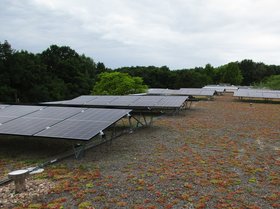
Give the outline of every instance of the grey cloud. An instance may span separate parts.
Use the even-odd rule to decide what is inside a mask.
[[[234,1],[222,0],[141,0],[137,1],[125,0],[106,0],[102,1],[92,0],[83,0],[79,1],[73,0],[29,0],[25,1],[17,0],[1,0],[0,5],[3,11],[0,15],[1,27],[0,41],[8,40],[15,49],[24,49],[34,52],[39,52],[47,48],[50,44],[67,45],[79,52],[87,55],[98,61],[102,61],[108,66],[114,68],[122,66],[139,65],[154,65],[159,66],[166,65],[173,69],[201,66],[210,63],[217,66],[232,61],[248,58],[269,63],[279,64],[279,58],[280,35],[279,31],[280,15],[277,11],[280,5],[277,0],[238,0]]]

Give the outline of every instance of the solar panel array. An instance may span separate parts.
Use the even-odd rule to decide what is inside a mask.
[[[46,103],[45,104],[53,105],[70,106],[96,107],[107,107],[128,108],[145,110],[148,109],[158,109],[156,108],[164,109],[168,109],[179,108],[184,105],[185,102],[188,98],[188,96],[135,96],[132,95],[128,96],[82,96],[75,98],[71,100],[58,102]]]
[[[238,90],[239,88],[239,87],[232,85],[206,85],[208,86],[204,86],[203,89],[212,89],[218,92],[218,93],[229,92],[234,92]]]
[[[193,88],[182,88],[178,90],[166,89],[155,88],[153,89],[149,89],[148,92],[149,95],[169,95],[194,96],[214,96],[215,92],[215,90],[213,89]]]
[[[280,99],[280,91],[274,90],[256,89],[240,89],[234,93],[234,96],[239,97],[257,98],[270,99]]]
[[[154,95],[177,95],[178,90],[172,89],[155,88],[154,88],[151,88],[150,90],[149,88],[147,94]]]
[[[101,131],[105,129],[129,113],[132,110],[122,109],[100,109],[86,108],[64,107],[29,106],[13,105],[3,107],[1,104],[0,109],[0,134],[10,135],[35,136],[53,138],[73,139],[80,140],[88,140],[94,137]]]
[[[181,88],[179,91],[179,93],[183,95],[198,96],[214,96],[214,95],[216,91],[214,89],[210,89],[196,88]]]
[[[10,105],[4,105],[0,104],[0,109],[2,109]]]
[[[1,106],[0,112],[1,110],[0,118],[0,122],[1,124],[12,120],[19,117],[23,116],[27,114],[29,114],[35,111],[42,109],[42,107],[38,106],[17,106],[19,107],[14,106],[2,105]]]
[[[210,89],[214,90],[219,93],[222,93],[226,91],[224,86],[204,86],[203,89]]]

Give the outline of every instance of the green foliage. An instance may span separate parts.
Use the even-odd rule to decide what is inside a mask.
[[[82,94],[89,94],[97,76],[96,71],[96,66],[92,59],[78,54],[68,46],[59,47],[54,44],[40,54],[35,54],[24,51],[16,51],[12,49],[10,44],[6,41],[2,44],[0,42],[0,102],[36,102],[56,100],[62,100],[76,97]]]
[[[230,63],[221,67],[220,70],[221,78],[220,82],[223,83],[228,83],[234,85],[240,85],[243,79],[241,72],[237,63],[231,62],[233,63]]]
[[[267,88],[275,90],[280,90],[280,75],[274,75],[272,76],[271,76],[265,79],[260,83],[256,85],[256,87],[265,88]]]
[[[15,101],[14,94],[15,96],[15,89],[11,88],[11,87],[4,84],[3,86],[3,83],[0,87],[0,101],[12,102]]]
[[[262,78],[268,77],[272,75],[275,75],[280,74],[280,67],[275,65],[266,65],[263,63],[256,63],[251,60],[244,60],[239,63],[238,64],[244,78],[242,84],[243,85],[250,85],[254,83],[258,83],[262,81],[264,79]]]
[[[99,76],[99,80],[94,86],[92,94],[99,95],[123,95],[139,93],[145,92],[147,90],[147,86],[142,84],[144,83],[143,82],[142,78],[138,77],[133,77],[131,76],[126,73],[114,72],[104,72],[106,73],[101,73]]]
[[[200,88],[208,84],[212,83],[212,78],[203,72],[203,69],[197,70],[199,69],[194,69],[190,70],[182,70],[176,71],[177,76],[176,77],[175,83],[173,87],[174,88],[176,89],[181,88]]]
[[[109,71],[105,66],[103,63],[99,62],[98,62],[96,66],[96,70],[98,74]]]
[[[134,67],[125,67],[117,69],[115,70],[119,72],[127,73],[132,76],[134,76],[141,77],[146,85],[147,85],[151,88],[172,88],[175,81],[175,77],[173,71],[170,71],[168,67],[164,66],[160,67],[160,68],[153,66],[147,66],[149,67],[141,66],[138,66]]]
[[[40,56],[47,69],[47,72],[54,77],[56,81],[63,81],[58,85],[54,84],[60,88],[52,88],[61,90],[52,94],[57,96],[54,100],[58,100],[76,97],[83,94],[89,94],[90,90],[94,83],[96,76],[96,66],[92,59],[78,54],[73,50],[69,47],[65,46],[59,47],[55,45],[51,45],[47,50],[43,51]]]
[[[272,65],[266,65],[263,63],[257,63],[250,60],[244,60],[240,62],[231,63],[215,68],[209,64],[204,67],[198,67],[191,69],[170,70],[167,66],[158,67],[152,66],[146,66],[125,67],[117,69],[113,71],[109,69],[101,62],[96,63],[90,58],[84,55],[80,55],[74,50],[67,46],[60,46],[52,45],[41,53],[35,54],[25,51],[15,51],[7,41],[0,43],[0,102],[38,102],[70,99],[81,95],[90,94],[99,74],[107,75],[110,81],[104,81],[98,84],[95,90],[94,94],[125,94],[143,92],[148,87],[142,84],[146,84],[151,88],[167,88],[174,89],[183,88],[202,87],[208,84],[212,84],[227,83],[239,85],[250,85],[256,83],[261,87],[265,87],[275,89],[279,89],[279,77],[269,77],[275,75],[280,75],[280,66]],[[111,77],[106,73],[114,72],[127,73],[123,78],[121,75]]]

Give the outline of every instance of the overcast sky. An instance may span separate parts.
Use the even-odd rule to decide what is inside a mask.
[[[250,59],[268,64],[280,64],[280,0],[275,0],[140,0],[0,0],[0,42],[2,43],[6,40],[17,50],[23,49],[38,54],[53,44],[61,46],[69,46],[79,53],[90,57],[97,62],[103,62],[107,67],[114,68],[125,66],[147,65],[161,66],[165,65],[173,69],[191,68],[197,66],[204,66],[208,63],[217,66],[233,61],[240,61],[244,59]]]

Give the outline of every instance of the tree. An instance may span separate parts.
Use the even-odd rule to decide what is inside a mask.
[[[117,69],[115,70],[119,72],[127,73],[132,76],[137,76],[142,78],[145,84],[146,84],[151,88],[173,88],[175,81],[175,75],[172,71],[171,72],[167,66],[158,67],[152,66],[146,66],[148,67],[142,66],[138,66],[134,67],[125,67]]]
[[[249,84],[253,83],[253,75],[255,74],[256,68],[256,63],[255,63],[251,60],[244,60],[239,63],[239,67],[243,76],[244,79],[243,80],[242,84],[245,85],[251,85]]]
[[[221,67],[221,83],[228,83],[233,85],[237,85],[241,84],[241,83],[243,79],[243,75],[242,77],[241,71],[238,66],[238,63],[232,62],[228,64]]]
[[[209,82],[208,84],[213,84],[215,80],[215,71],[214,67],[210,64],[206,64],[205,68],[204,69],[204,73],[208,76]]]
[[[53,80],[60,83],[51,82],[54,86],[49,87],[54,91],[60,91],[58,92],[52,92],[51,95],[55,96],[54,100],[60,100],[73,98],[83,94],[89,94],[92,87],[95,81],[97,74],[96,69],[96,65],[92,59],[87,57],[83,55],[80,55],[68,46],[64,46],[60,47],[55,45],[51,45],[47,50],[43,51],[40,55],[43,62],[47,67],[47,71],[53,78]]]
[[[260,62],[260,63],[253,62],[252,60],[244,60],[239,63],[239,67],[244,78],[242,82],[243,85],[250,85],[252,84],[261,82],[263,79],[263,78],[268,77],[274,75],[280,74],[280,66],[272,65],[265,65],[265,64]]]
[[[15,90],[15,94],[17,99],[21,102],[35,102],[46,101],[51,98],[49,98],[49,92],[46,84],[48,84],[51,79],[49,75],[47,74],[46,70],[46,66],[42,64],[39,56],[25,51],[16,51],[13,56],[13,65],[9,68],[11,85]]]
[[[143,82],[142,78],[138,77],[132,77],[128,74],[127,73],[115,72],[104,72],[106,73],[102,73],[97,77],[99,77],[99,81],[97,82],[93,88],[92,94],[99,95],[125,95],[129,94],[142,93],[146,91],[147,90],[147,86],[143,84]]]
[[[280,90],[280,75],[274,75],[272,76],[271,76],[267,78],[265,78],[259,85],[258,83],[257,87],[265,88],[263,87],[275,90]]]
[[[11,82],[11,74],[10,69],[14,62],[13,60],[13,56],[15,51],[11,48],[11,45],[7,42],[9,41],[6,41],[2,44],[0,41],[0,101],[3,102],[14,102],[16,99],[16,89],[13,88]]]
[[[104,63],[100,62],[98,62],[96,66],[96,70],[98,74],[108,71],[107,70],[105,66]]]

